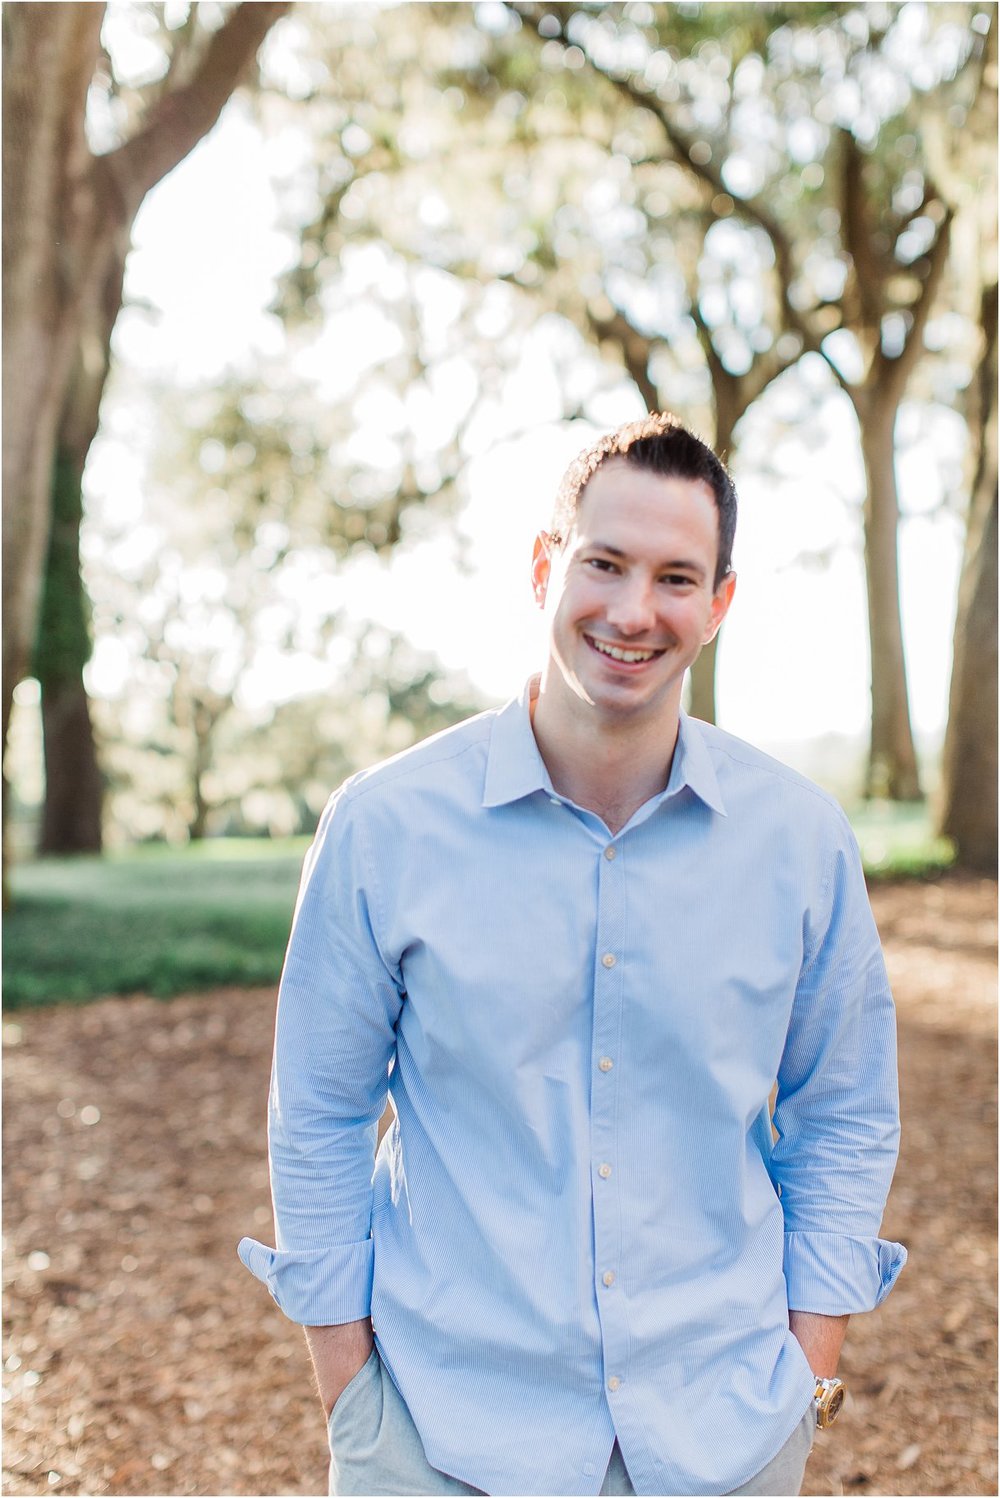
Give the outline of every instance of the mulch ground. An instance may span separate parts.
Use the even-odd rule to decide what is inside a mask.
[[[142,997],[14,1015],[5,1024],[5,1415],[5,1490],[12,1494],[322,1494],[326,1483],[325,1428],[311,1385],[303,1339],[237,1261],[234,1244],[246,1232],[272,1242],[263,1132],[273,1013],[273,993],[231,990],[162,1003]],[[905,1140],[884,1231],[908,1244],[911,1262],[883,1308],[852,1323],[842,1369],[853,1392],[838,1427],[818,1437],[803,1490],[808,1494],[996,1494],[996,884],[955,879],[877,887],[873,898],[899,1008]]]

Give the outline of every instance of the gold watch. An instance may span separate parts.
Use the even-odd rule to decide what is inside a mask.
[[[841,1412],[847,1392],[846,1386],[840,1378],[817,1378],[814,1398],[817,1427],[824,1430],[832,1425]]]

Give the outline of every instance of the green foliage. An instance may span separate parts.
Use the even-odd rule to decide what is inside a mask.
[[[82,510],[81,476],[74,458],[59,452],[55,465],[52,485],[53,515],[32,673],[45,685],[56,687],[79,680],[92,649],[89,622],[89,609],[81,581],[79,539]]]

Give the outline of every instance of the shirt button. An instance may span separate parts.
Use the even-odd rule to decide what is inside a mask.
[[[614,1392],[618,1390],[621,1384],[621,1379],[617,1376],[613,1375],[608,1379],[607,1386],[610,1391]]]
[[[609,1072],[613,1067],[613,1059],[607,1056],[600,1057],[599,1064],[599,1069],[603,1072]]]
[[[604,851],[604,856],[608,861],[612,861],[616,856],[616,848],[613,846],[608,846]]]
[[[613,1285],[615,1281],[615,1274],[611,1271],[606,1271],[602,1277],[602,1282],[607,1288]]]
[[[605,953],[601,960],[604,967],[610,969],[616,964],[616,958],[612,953]]]
[[[612,1168],[610,1164],[606,1163],[602,1163],[598,1168],[598,1174],[602,1179],[606,1179],[610,1177],[612,1173]]]

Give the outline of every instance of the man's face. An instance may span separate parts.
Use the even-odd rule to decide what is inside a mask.
[[[550,655],[544,689],[571,692],[577,701],[595,708],[608,722],[675,716],[679,708],[683,675],[717,631],[729,607],[736,582],[733,573],[714,586],[718,546],[718,515],[713,493],[704,481],[661,476],[612,458],[601,465],[584,490],[571,534],[562,550],[555,550],[545,532],[536,541],[533,574],[536,599],[550,618]]]

